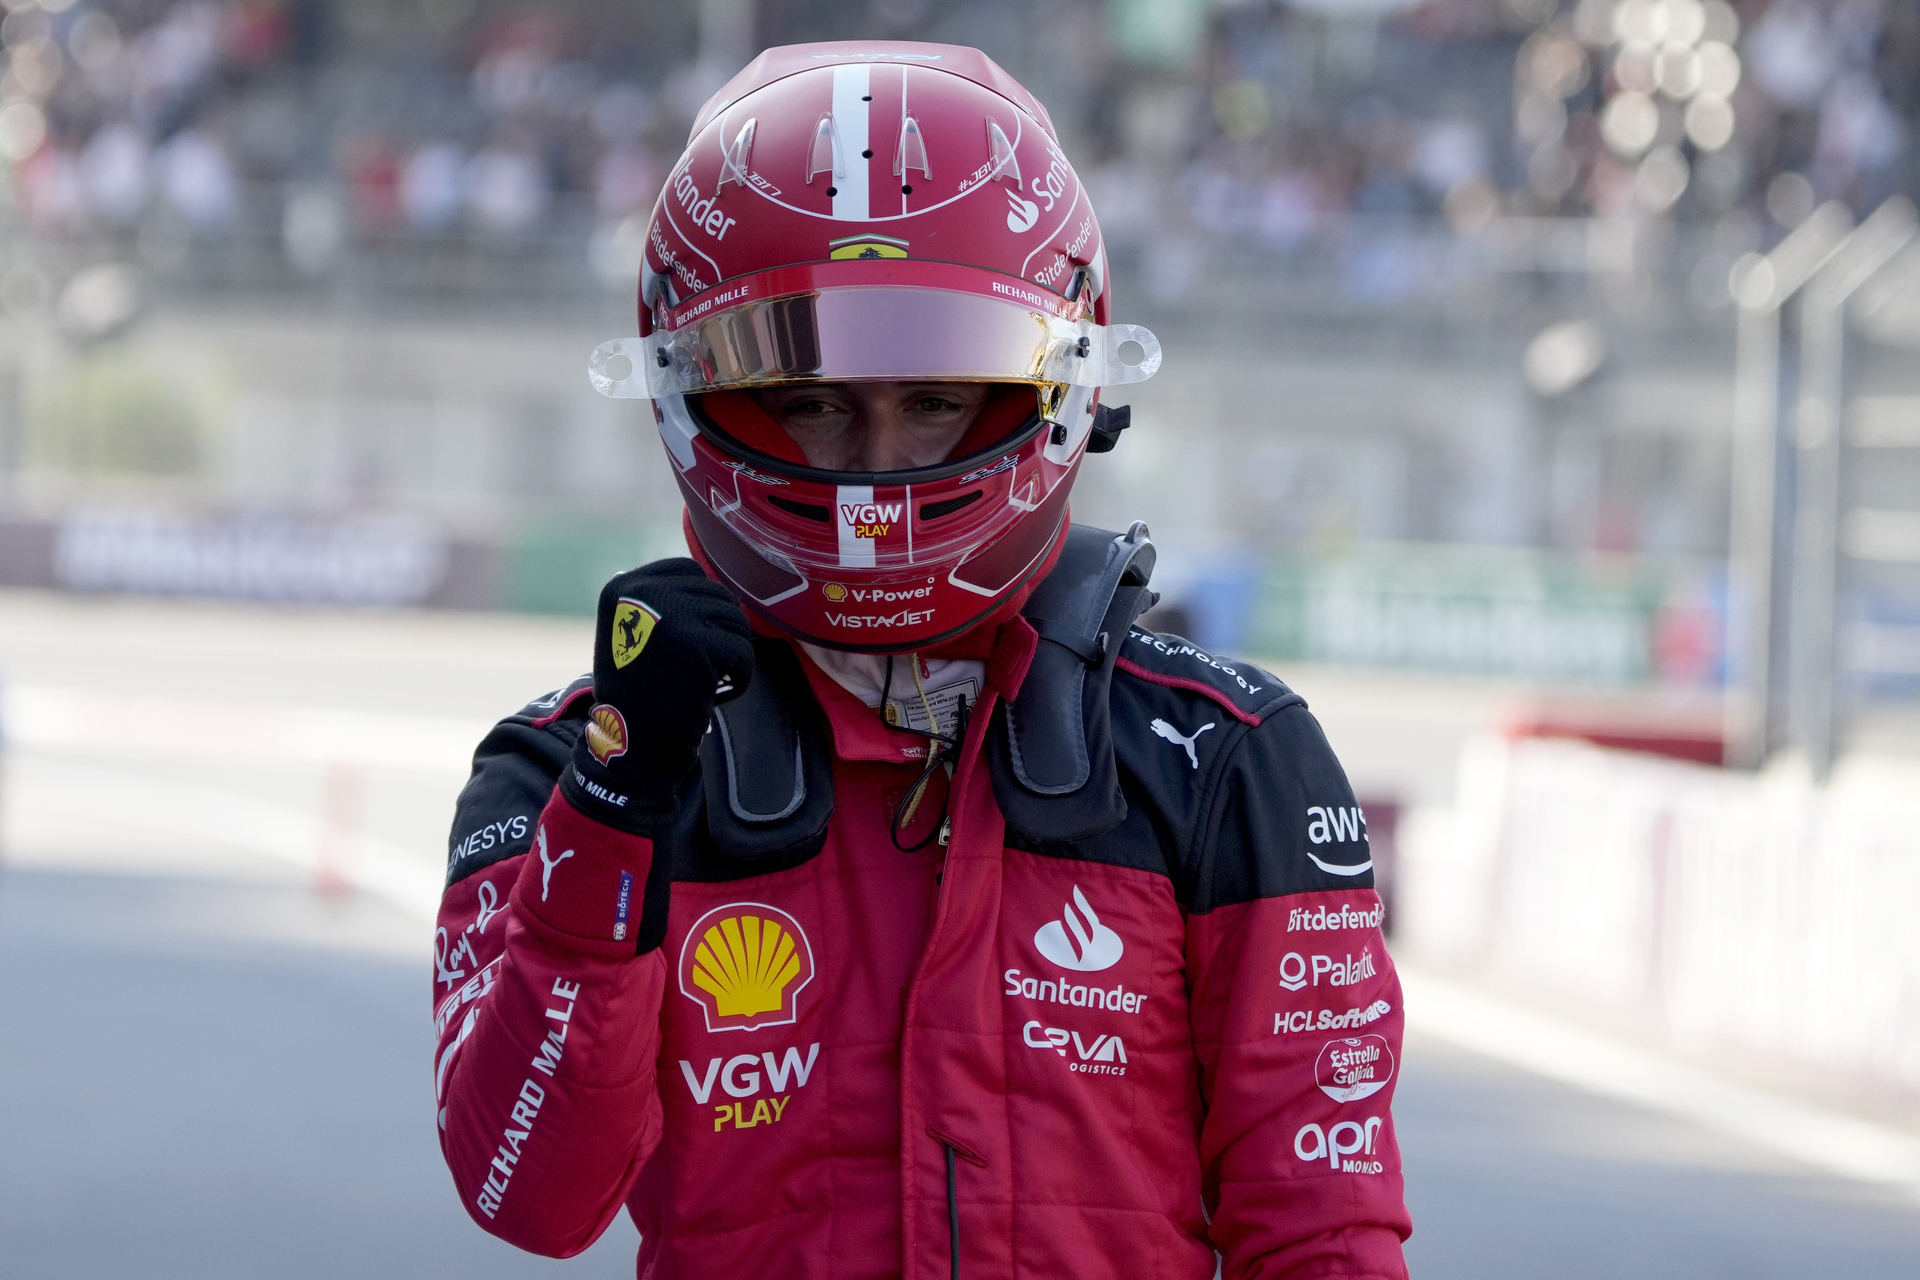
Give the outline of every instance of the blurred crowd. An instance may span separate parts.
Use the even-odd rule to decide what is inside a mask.
[[[1282,250],[1354,215],[1441,215],[1457,230],[1472,230],[1497,214],[1629,216],[1716,220],[1733,210],[1793,226],[1822,199],[1839,198],[1862,210],[1915,183],[1908,143],[1920,99],[1920,7],[1881,0],[1426,0],[1373,23],[1338,16],[1342,5],[1224,6],[1216,17],[1208,79],[1212,123],[1181,183],[1196,222],[1211,231],[1238,230]]]
[[[1916,182],[1908,144],[1920,102],[1920,8],[1897,0],[1163,0],[1039,0],[1012,10],[1076,75],[1051,95],[1044,68],[1024,67],[1093,171],[1112,239],[1121,244],[1155,229],[1244,238],[1287,252],[1368,218],[1439,218],[1470,232],[1497,215],[1594,215],[1697,220],[1739,215],[1786,228],[1828,197],[1865,207]],[[166,222],[193,236],[267,227],[293,265],[322,270],[345,242],[368,237],[469,235],[501,246],[535,234],[590,232],[610,275],[624,272],[638,238],[621,224],[649,203],[699,101],[727,73],[700,45],[714,3],[484,4],[471,0],[0,0],[0,204],[41,234],[74,235]],[[993,44],[1002,0],[859,0],[804,6],[740,3],[751,45],[848,32]]]
[[[0,155],[10,173],[10,201],[20,218],[45,233],[131,228],[155,217],[207,236],[245,225],[280,224],[294,263],[321,266],[344,237],[465,231],[508,238],[540,231],[577,205],[617,219],[649,203],[662,177],[662,143],[650,133],[658,91],[582,59],[577,32],[537,8],[483,15],[454,4],[437,24],[415,18],[397,41],[373,41],[344,29],[342,6],[308,0],[2,0],[5,59],[0,61]]]

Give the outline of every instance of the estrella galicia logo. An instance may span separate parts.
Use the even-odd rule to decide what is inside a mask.
[[[1395,1061],[1389,1042],[1379,1034],[1328,1041],[1316,1059],[1315,1072],[1316,1084],[1329,1097],[1342,1104],[1370,1097],[1382,1089],[1393,1079]]]
[[[1073,904],[1063,904],[1063,919],[1047,921],[1034,936],[1035,946],[1044,958],[1063,968],[1086,972],[1108,969],[1119,961],[1123,953],[1123,943],[1118,934],[1101,923],[1082,891],[1075,885],[1072,890]]]

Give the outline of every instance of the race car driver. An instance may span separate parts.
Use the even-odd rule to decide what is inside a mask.
[[[458,805],[435,953],[437,1126],[460,1200],[481,1227],[527,1250],[564,1258],[592,1245],[624,1205],[640,1230],[641,1276],[1011,1278],[1401,1277],[1408,1223],[1390,1108],[1402,1018],[1361,811],[1305,703],[1270,674],[1135,624],[1151,601],[1149,536],[1072,525],[1066,499],[1085,454],[1113,448],[1127,419],[1098,398],[1158,368],[1154,335],[1113,321],[1099,225],[1038,101],[975,49],[858,42],[770,49],[706,105],[653,213],[640,285],[640,332],[595,352],[589,378],[606,395],[648,399],[686,503],[687,558],[618,575],[600,597],[590,673],[507,718],[482,742]]]

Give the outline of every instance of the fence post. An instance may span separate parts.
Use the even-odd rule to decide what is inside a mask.
[[[1798,368],[1783,340],[1783,310],[1840,245],[1853,226],[1851,211],[1836,201],[1822,206],[1766,255],[1750,255],[1736,264],[1729,286],[1739,310],[1730,493],[1728,635],[1738,663],[1731,677],[1733,695],[1727,699],[1727,763],[1752,769],[1784,738],[1780,693],[1786,684],[1783,667],[1792,518],[1792,463],[1784,407],[1797,398]]]
[[[1886,267],[1911,242],[1916,230],[1915,206],[1902,196],[1886,201],[1840,244],[1806,287],[1800,318],[1800,394],[1794,417],[1794,437],[1797,444],[1793,556],[1789,585],[1790,606],[1788,725],[1791,743],[1803,751],[1816,779],[1824,779],[1833,761],[1836,735],[1838,530],[1840,521],[1842,434],[1847,379],[1847,316],[1850,297]]]

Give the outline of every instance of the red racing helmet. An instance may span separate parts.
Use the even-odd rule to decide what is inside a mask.
[[[640,282],[640,336],[603,343],[590,361],[589,378],[602,395],[649,399],[686,502],[692,549],[759,613],[793,636],[834,649],[892,653],[931,645],[964,632],[1029,583],[1048,563],[1067,526],[1067,496],[1092,434],[1100,388],[1149,378],[1160,365],[1159,341],[1144,327],[1108,324],[1107,269],[1098,222],[1039,102],[987,57],[966,47],[897,42],[785,46],[764,52],[704,106],[650,219]],[[1001,383],[948,461],[911,470],[863,474],[814,468],[748,391],[777,383],[907,380]]]

